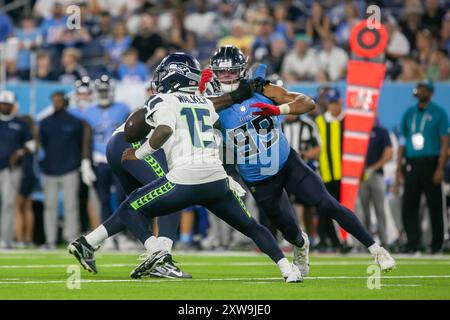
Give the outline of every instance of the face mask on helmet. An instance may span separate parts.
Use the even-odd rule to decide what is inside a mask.
[[[240,80],[245,78],[247,74],[247,59],[240,49],[234,46],[223,46],[216,51],[211,59],[210,66],[211,69],[220,83],[221,88],[223,92],[228,93],[238,89]]]
[[[105,75],[95,81],[95,91],[96,97],[95,97],[97,102],[101,107],[105,107],[111,105],[114,100],[114,85],[110,79],[106,76]]]

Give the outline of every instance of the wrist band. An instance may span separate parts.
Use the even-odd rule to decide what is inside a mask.
[[[135,155],[139,160],[143,160],[146,156],[150,155],[156,151],[156,150],[151,147],[148,141],[144,143],[139,147],[139,148],[135,150]]]
[[[289,114],[290,112],[290,106],[286,103],[278,106],[280,111],[280,114]]]

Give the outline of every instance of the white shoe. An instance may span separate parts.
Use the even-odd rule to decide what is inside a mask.
[[[301,273],[303,277],[306,277],[309,273],[309,247],[310,245],[308,235],[304,232],[302,232],[302,236],[304,240],[304,244],[302,248],[295,246],[294,247],[293,260],[293,264],[297,266]]]
[[[292,267],[292,271],[289,274],[285,275],[284,276],[285,282],[288,283],[299,283],[303,282],[303,278],[301,273],[297,266],[294,264],[292,264],[291,267]]]
[[[387,250],[382,247],[379,247],[372,255],[376,263],[380,266],[381,270],[387,272],[395,268],[396,267],[396,263],[394,259],[392,257]]]

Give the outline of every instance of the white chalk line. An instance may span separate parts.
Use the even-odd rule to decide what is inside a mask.
[[[253,281],[257,282],[259,281],[272,282],[276,281],[279,282],[284,281],[280,278],[267,277],[263,278],[231,278],[191,279],[154,279],[144,280],[122,279],[80,280],[80,284],[99,283],[149,283],[172,282],[231,282],[236,281],[249,282]],[[389,276],[379,277],[383,280],[396,279],[446,279],[450,278],[450,275],[417,275],[413,276]],[[5,279],[1,279],[0,284],[41,284],[66,284],[67,280],[26,281],[17,281],[15,280],[5,281]],[[319,276],[317,277],[308,277],[304,278],[305,281],[314,280],[328,280],[351,279],[367,279],[367,276]],[[397,286],[413,286],[408,284],[400,284]]]
[[[205,262],[187,262],[183,263],[176,263],[180,266],[215,266],[219,267],[223,266],[236,267],[243,267],[247,266],[251,267],[266,266],[273,266],[274,264],[270,262],[225,262],[221,263]],[[29,265],[0,265],[0,269],[34,269],[57,268],[66,268],[69,264],[31,264]],[[342,266],[365,265],[370,265],[371,261],[322,261],[320,262],[312,262],[310,266]],[[397,264],[401,266],[402,265],[450,265],[450,261],[448,262],[437,261],[431,262],[419,261],[415,262],[411,261],[398,261]],[[99,264],[98,268],[110,268],[133,267],[139,263],[138,261],[133,264],[128,263],[104,264]],[[73,264],[76,264],[75,260]]]

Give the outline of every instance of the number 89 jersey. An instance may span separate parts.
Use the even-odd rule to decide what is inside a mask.
[[[273,104],[271,100],[261,94],[255,93],[253,97],[239,104],[235,104],[219,113],[220,117],[219,119],[223,136],[226,142],[227,153],[232,150],[240,174],[243,179],[250,182],[254,182],[263,180],[278,173],[287,161],[290,151],[290,147],[288,142],[281,129],[281,122],[279,117],[255,116],[251,113],[257,110],[249,106],[257,102],[261,102]],[[229,154],[227,154],[225,159],[230,160]]]
[[[166,176],[170,181],[178,184],[191,185],[211,182],[226,178],[227,175],[221,163],[218,145],[214,135],[213,124],[217,121],[218,117],[211,101],[202,96],[182,93],[173,93],[169,94],[158,94],[150,98],[145,105],[146,111],[146,122],[153,127],[162,124],[170,126],[174,133],[162,147],[166,155],[169,171]]]

